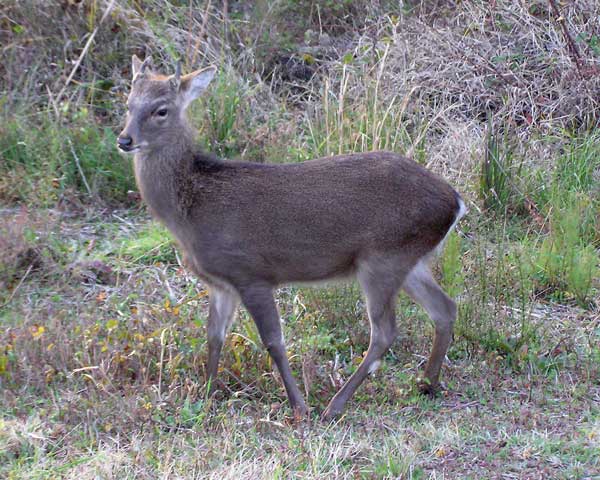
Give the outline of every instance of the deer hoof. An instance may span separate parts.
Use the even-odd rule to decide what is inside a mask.
[[[328,423],[338,418],[342,415],[343,412],[343,408],[338,408],[330,404],[326,409],[321,415],[321,421],[325,423]]]
[[[309,410],[305,404],[301,404],[303,405],[297,405],[292,408],[294,421],[295,423],[299,423],[301,422],[309,416]]]
[[[299,424],[303,422],[304,420],[308,419],[308,407],[307,409],[305,404],[301,406],[297,406],[292,409],[292,410],[294,414],[294,424]]]
[[[432,383],[429,379],[418,379],[417,382],[417,387],[421,394],[426,395],[432,397],[436,397],[440,395],[445,389],[441,383],[439,382]]]

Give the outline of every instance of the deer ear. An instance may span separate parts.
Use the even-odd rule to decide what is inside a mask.
[[[152,58],[148,55],[142,62],[136,55],[132,55],[132,76],[134,80],[139,75],[143,75],[148,68],[152,65]]]
[[[134,54],[132,57],[132,77],[135,77],[140,70],[141,66],[143,62]]]
[[[216,72],[216,67],[209,67],[191,73],[181,77],[180,92],[184,99],[185,108],[194,100],[200,96],[210,83],[214,77]]]

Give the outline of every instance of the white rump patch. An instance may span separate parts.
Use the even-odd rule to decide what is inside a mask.
[[[436,246],[435,250],[435,254],[439,254],[442,250],[448,237],[462,217],[466,214],[468,210],[464,202],[460,196],[458,196],[459,210],[457,215],[453,223],[440,243]]]

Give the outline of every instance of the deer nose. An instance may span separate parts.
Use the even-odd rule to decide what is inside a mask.
[[[119,136],[118,139],[118,145],[121,146],[130,146],[132,142],[132,138],[128,135],[126,136]]]
[[[123,136],[119,136],[117,140],[118,146],[121,150],[125,151],[129,150],[132,144],[132,140],[131,136],[127,135]]]

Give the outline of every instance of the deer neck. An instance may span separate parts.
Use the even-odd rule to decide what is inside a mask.
[[[192,139],[183,137],[160,149],[136,154],[134,160],[134,167],[137,184],[143,199],[150,209],[151,213],[170,228],[175,220],[178,224],[181,216],[180,199],[181,191],[187,187],[180,183],[192,180],[188,174],[191,169],[194,149]]]

